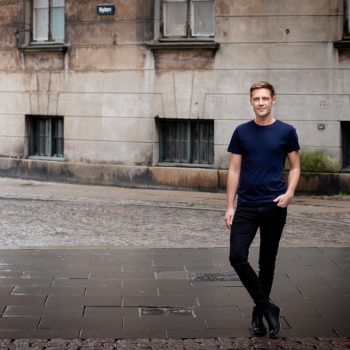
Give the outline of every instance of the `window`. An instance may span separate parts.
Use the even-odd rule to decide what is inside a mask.
[[[214,0],[163,0],[162,13],[163,11],[162,20],[162,29],[163,27],[162,35],[167,38],[172,37],[184,38],[203,37],[213,37],[215,31]]]
[[[343,3],[344,7],[343,8],[343,34],[342,39],[334,42],[333,44],[335,48],[348,50],[350,47],[350,0],[344,0]]]
[[[46,41],[53,42],[64,42],[64,0],[33,0],[32,5],[32,16],[33,20],[32,29],[32,40],[42,42]]]
[[[342,144],[342,167],[343,171],[350,171],[350,122],[344,122],[341,122]]]
[[[350,0],[344,0],[344,13],[343,32],[343,38],[347,38],[349,41],[350,37],[350,21],[349,23],[350,15]]]
[[[214,122],[211,120],[190,120],[178,119],[176,120],[160,119],[159,129],[160,133],[160,162],[175,163],[199,164],[208,165],[213,164],[214,152]]]
[[[34,157],[45,157],[63,158],[64,154],[63,120],[63,117],[53,116],[55,117],[32,116],[28,116],[29,138],[29,156]]]

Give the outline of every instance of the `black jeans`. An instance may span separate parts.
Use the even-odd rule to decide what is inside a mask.
[[[240,206],[237,207],[232,224],[230,240],[230,262],[235,270],[244,286],[258,307],[263,308],[269,306],[269,296],[271,291],[275,267],[275,263],[280,240],[285,223],[288,209],[279,207],[274,203],[269,204],[256,207]],[[249,248],[256,234],[258,228],[260,228],[259,277],[248,262]]]

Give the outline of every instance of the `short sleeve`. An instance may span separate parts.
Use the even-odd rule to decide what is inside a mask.
[[[239,136],[238,130],[236,129],[233,134],[231,138],[231,140],[227,150],[228,152],[236,154],[242,154],[242,149]]]
[[[300,148],[296,131],[294,127],[292,127],[289,133],[288,137],[288,141],[286,149],[287,153],[290,153],[294,151],[298,151]]]

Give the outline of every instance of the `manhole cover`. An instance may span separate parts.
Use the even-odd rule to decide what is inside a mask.
[[[193,310],[191,307],[141,307],[140,310],[141,316],[158,316],[162,315],[171,316],[191,316],[195,317]]]
[[[220,273],[192,273],[191,276],[191,280],[196,281],[240,281],[239,277],[238,276],[235,272],[222,272]]]

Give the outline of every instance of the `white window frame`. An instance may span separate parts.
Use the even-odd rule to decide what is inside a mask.
[[[65,5],[65,0],[41,0],[42,1],[46,1],[48,7],[41,7],[47,11],[45,14],[47,17],[47,29],[44,34],[45,35],[39,36],[37,35],[36,28],[39,20],[37,17],[37,6],[40,0],[30,0],[30,12],[31,24],[32,22],[31,29],[32,27],[30,41],[37,43],[64,43],[65,39],[65,17],[64,13]],[[63,9],[62,23],[60,23],[61,29],[63,32],[60,37],[55,37],[53,31],[54,19],[54,13],[55,9]]]
[[[160,32],[162,38],[174,38],[185,39],[192,38],[192,39],[199,38],[197,39],[204,38],[214,38],[215,34],[215,0],[160,0],[161,16],[160,15],[161,22],[161,34]],[[171,33],[167,33],[166,14],[166,9],[167,3],[175,3],[178,2],[186,2],[186,20],[184,24],[184,35],[171,35]],[[196,2],[209,2],[213,4],[213,11],[212,15],[213,27],[213,31],[209,33],[194,33],[195,21],[194,10]]]

